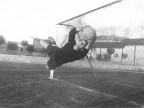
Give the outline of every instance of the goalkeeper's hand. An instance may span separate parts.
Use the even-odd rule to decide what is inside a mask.
[[[76,30],[78,32],[82,31],[83,33],[83,30],[88,26],[83,26],[85,27],[77,27]]]
[[[51,44],[55,45],[56,43],[56,41],[52,38],[54,37],[48,37],[47,41],[46,39],[45,41],[49,43],[50,44]]]

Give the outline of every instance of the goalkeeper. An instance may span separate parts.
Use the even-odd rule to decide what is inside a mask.
[[[53,70],[58,67],[66,63],[76,61],[74,60],[78,60],[86,56],[89,51],[90,48],[93,44],[96,39],[96,33],[94,29],[92,27],[88,26],[82,29],[77,28],[76,30],[76,28],[72,28],[70,32],[69,31],[69,35],[68,42],[61,48],[57,47],[56,44],[56,43],[53,38],[49,38],[49,42],[48,42],[41,40],[40,41],[40,45],[47,50],[48,57],[49,57],[48,59],[46,68],[52,70]],[[76,40],[75,38],[76,34],[80,31],[82,30],[83,34],[84,35],[80,38],[82,39]],[[54,78],[53,77],[53,71],[51,71],[52,73],[50,73],[50,78]]]

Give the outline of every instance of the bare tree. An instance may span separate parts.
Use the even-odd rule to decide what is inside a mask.
[[[123,32],[123,36],[125,37],[129,37],[128,36],[130,32],[130,28],[128,27],[126,28],[124,28]]]
[[[0,45],[5,44],[5,39],[3,35],[0,35]]]
[[[141,25],[140,27],[140,31],[139,31],[142,39],[143,37],[144,39],[144,25]]]

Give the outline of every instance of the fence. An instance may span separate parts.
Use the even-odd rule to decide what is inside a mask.
[[[89,56],[93,56],[93,57],[97,63],[98,64],[102,63],[100,64],[103,65],[98,67],[102,68],[100,67],[116,69],[131,70],[144,70],[144,53],[143,55],[144,51],[144,39],[124,39],[123,41],[119,42],[97,42],[93,45],[93,49],[96,49],[92,51],[89,55]],[[96,55],[102,54],[100,55],[104,56],[102,55],[107,54],[107,48],[111,48],[115,49],[115,52],[111,55],[111,59],[108,61],[102,60],[98,60],[96,59]],[[105,63],[105,67],[104,65]]]

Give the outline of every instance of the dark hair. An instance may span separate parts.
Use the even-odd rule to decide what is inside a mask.
[[[85,41],[87,46],[88,42],[88,41],[84,39],[79,40],[81,41]]]
[[[87,40],[83,40],[87,43],[85,44],[88,45],[88,41]]]

